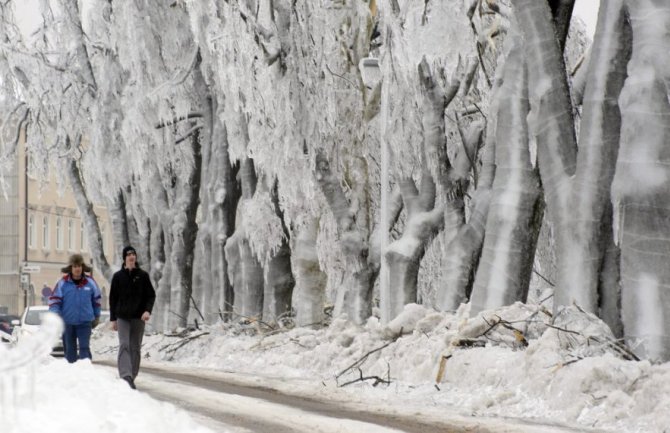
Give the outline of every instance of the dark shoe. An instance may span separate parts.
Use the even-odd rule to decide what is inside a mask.
[[[131,376],[126,376],[122,378],[129,384],[130,388],[135,390],[136,388],[136,387],[133,380]]]

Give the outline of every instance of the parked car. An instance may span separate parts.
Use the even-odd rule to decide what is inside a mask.
[[[24,311],[22,316],[18,333],[18,339],[20,339],[27,335],[31,335],[37,332],[41,324],[43,315],[49,311],[48,306],[29,306]],[[64,348],[62,339],[62,335],[53,347],[51,354],[53,356],[64,356]]]
[[[7,314],[0,314],[0,331],[3,331],[8,334],[12,334],[14,327],[20,324],[20,317],[15,315]]]

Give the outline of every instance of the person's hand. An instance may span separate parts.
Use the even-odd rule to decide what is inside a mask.
[[[116,321],[111,321],[112,328],[115,332],[116,331],[118,330],[118,326]]]
[[[96,328],[98,326],[100,322],[100,318],[99,317],[95,317],[93,321],[91,322],[92,328]]]
[[[146,311],[142,314],[141,319],[142,320],[146,322],[150,319],[151,315],[148,311]]]

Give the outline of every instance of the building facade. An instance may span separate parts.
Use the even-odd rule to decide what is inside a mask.
[[[66,264],[71,254],[78,253],[83,255],[86,262],[94,266],[93,275],[103,292],[103,307],[106,307],[109,285],[90,258],[82,221],[73,194],[69,187],[60,188],[53,171],[48,181],[40,180],[26,169],[30,166],[25,155],[22,137],[19,144],[18,157],[11,172],[5,176],[5,200],[0,196],[0,310],[13,314],[20,314],[27,305],[39,305],[47,303],[48,292],[62,276],[60,269]],[[112,257],[114,253],[113,237],[107,211],[103,206],[94,205],[102,235],[104,252],[107,257]]]

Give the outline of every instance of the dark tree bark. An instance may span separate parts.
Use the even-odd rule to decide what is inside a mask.
[[[289,246],[290,237],[288,229],[285,224],[283,212],[280,207],[278,192],[278,184],[276,179],[270,193],[276,216],[280,219],[284,234],[281,244],[269,260],[264,277],[264,295],[263,318],[266,323],[276,323],[278,318],[285,315],[291,311],[291,302],[293,289],[295,285],[295,280],[291,268],[291,250]]]
[[[119,190],[114,200],[108,200],[108,211],[110,215],[110,219],[112,224],[113,237],[116,250],[113,256],[116,261],[120,262],[121,257],[120,252],[122,247],[130,244],[130,241],[128,231],[128,225],[125,208],[125,200],[122,190]]]
[[[557,39],[562,53],[564,51],[573,11],[575,0],[549,0],[549,4],[552,12],[556,36]]]

